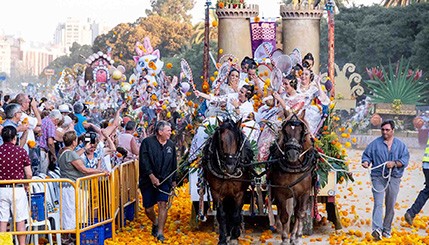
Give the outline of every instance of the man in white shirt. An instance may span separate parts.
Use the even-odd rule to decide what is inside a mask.
[[[27,122],[29,126],[28,128],[28,132],[27,141],[23,146],[25,150],[29,153],[29,148],[27,143],[30,141],[34,141],[35,143],[35,138],[34,131],[36,127],[41,126],[41,121],[42,123],[41,117],[39,111],[37,107],[38,103],[35,99],[30,100],[27,94],[21,93],[15,97],[15,101],[19,104],[21,105],[23,113],[22,112],[21,120],[21,124],[26,124]],[[30,107],[34,114],[34,117],[29,115],[26,113]]]

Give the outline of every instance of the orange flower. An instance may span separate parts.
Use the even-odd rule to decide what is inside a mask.
[[[215,19],[213,22],[212,20],[212,25],[213,27],[217,27],[218,25],[218,23]]]
[[[122,156],[122,154],[118,152],[116,155],[117,157],[121,158]]]
[[[186,96],[190,96],[192,93],[193,92],[186,92]]]
[[[27,117],[23,119],[22,124],[24,124],[24,125],[28,124],[28,117]]]
[[[135,133],[134,131],[133,136],[138,137],[138,133],[136,131]]]
[[[207,92],[210,88],[210,87],[207,81],[204,81],[202,85],[202,88],[203,92]]]
[[[167,69],[171,69],[173,67],[172,63],[167,63],[166,66]]]
[[[186,129],[189,130],[193,129],[193,125],[191,124],[187,124]]]
[[[0,124],[3,124],[3,119],[0,115]]]
[[[151,68],[152,70],[156,70],[157,69],[156,64],[152,61],[150,61],[148,65],[150,69]]]
[[[219,51],[219,54],[221,54],[223,53],[223,49],[219,49],[218,53]]]
[[[256,22],[256,23],[260,21],[260,17],[258,16],[256,16],[254,21]]]
[[[154,94],[151,95],[151,100],[156,101],[157,100],[157,96]]]
[[[215,79],[213,76],[210,76],[210,80],[212,83]]]
[[[193,102],[192,101],[188,101],[187,105],[188,103],[188,106],[193,107]]]
[[[224,3],[222,2],[221,1],[218,5],[218,7],[222,9],[223,7],[224,9]]]
[[[29,148],[34,148],[36,146],[36,142],[32,140],[28,140],[27,144]]]

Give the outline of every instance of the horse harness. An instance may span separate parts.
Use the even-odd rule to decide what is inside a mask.
[[[223,158],[220,157],[218,149],[215,149],[215,153],[213,150],[213,141],[214,140],[210,139],[210,144],[208,145],[209,153],[211,154],[205,154],[204,158],[207,162],[207,167],[211,174],[212,174],[218,178],[223,179],[238,179],[242,177],[243,173],[241,169],[236,167],[237,171],[237,172],[233,174],[229,174],[224,170],[223,165],[222,163],[230,161],[234,161],[238,163],[238,167],[243,167],[247,162],[241,155],[243,146],[244,146],[245,142],[246,141],[243,141],[243,145],[235,155],[227,154],[223,154]],[[213,168],[212,163],[212,162],[216,162],[218,169],[222,171],[222,172],[217,171]],[[215,159],[212,158],[213,153],[216,155]]]

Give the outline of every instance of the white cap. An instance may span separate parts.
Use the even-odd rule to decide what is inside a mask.
[[[177,108],[177,105],[174,101],[169,104],[170,108]]]
[[[61,113],[70,113],[70,109],[68,105],[67,104],[63,104],[58,107],[58,108]]]
[[[62,125],[62,127],[67,127],[72,123],[72,119],[68,116],[64,116],[64,121]]]

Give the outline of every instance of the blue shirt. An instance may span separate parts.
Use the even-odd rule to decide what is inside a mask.
[[[74,115],[78,118],[78,122],[75,124],[74,128],[78,137],[85,133],[86,131],[83,125],[83,122],[87,120],[88,119],[81,114],[76,114]]]
[[[368,145],[364,152],[362,156],[362,162],[367,162],[371,163],[371,168],[376,167],[388,161],[400,161],[403,166],[398,168],[399,167],[392,168],[392,177],[396,177],[399,178],[403,176],[404,170],[408,165],[409,159],[410,158],[408,148],[403,142],[394,137],[390,152],[388,150],[388,146],[384,141],[383,137],[378,137]],[[371,171],[371,177],[378,177],[382,176],[383,168],[384,167],[380,167]],[[387,175],[388,171],[386,167],[384,174]]]
[[[424,169],[429,169],[429,162],[423,162],[422,167]]]

